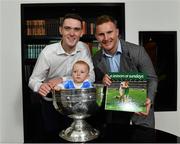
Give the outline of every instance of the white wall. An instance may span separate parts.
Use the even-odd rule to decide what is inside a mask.
[[[2,14],[1,23],[1,59],[2,61],[0,71],[1,69],[1,93],[0,97],[1,105],[0,104],[1,111],[0,115],[1,121],[0,125],[1,129],[1,137],[0,142],[23,142],[23,127],[22,104],[22,99],[21,66],[21,49],[20,26],[21,28],[20,21],[20,8],[19,4],[15,1],[7,1],[3,0],[5,1],[1,1],[1,16]]]
[[[21,68],[21,52],[20,13],[20,3],[39,2],[37,3],[44,2],[88,2],[87,0],[65,0],[67,1],[59,0],[18,0],[1,0],[0,3],[0,143],[5,142],[11,143],[9,142],[23,143],[23,126],[22,103],[22,91]],[[133,42],[138,44],[138,31],[151,31],[149,30],[158,31],[162,30],[167,31],[169,30],[174,31],[178,31],[178,55],[179,53],[180,45],[180,41],[179,36],[180,32],[178,28],[180,28],[180,2],[177,0],[112,0],[115,2],[125,2],[126,6],[125,8],[126,10],[126,40]],[[178,123],[180,119],[180,93],[178,90],[178,112],[156,112],[156,128],[175,134],[180,136],[180,123]],[[89,0],[89,2],[108,2],[109,1],[95,1]],[[179,63],[180,59],[178,57],[178,73],[179,71]],[[178,78],[178,89],[180,88],[179,85],[179,75]]]
[[[0,98],[1,98],[2,94],[2,74],[1,70],[2,66],[2,50],[1,52],[2,48],[2,42],[1,38],[2,34],[2,29],[1,31],[2,26],[1,25],[2,25],[0,22]],[[1,137],[2,129],[2,124],[1,126],[2,122],[2,118],[1,120],[2,114],[2,103],[1,99],[0,100],[0,141],[1,143],[2,135]],[[2,21],[2,5],[0,2],[0,21]]]

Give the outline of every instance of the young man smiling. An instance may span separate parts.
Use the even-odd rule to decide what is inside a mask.
[[[72,67],[73,62],[79,59],[84,59],[89,62],[90,68],[90,75],[89,79],[92,83],[95,79],[94,75],[93,66],[91,58],[87,45],[79,40],[82,35],[82,19],[79,15],[75,14],[66,14],[59,28],[59,31],[62,37],[60,42],[48,45],[43,49],[38,58],[32,74],[29,80],[29,86],[33,91],[38,93],[42,98],[41,102],[42,106],[42,111],[44,128],[47,133],[47,136],[57,136],[60,129],[60,126],[64,126],[68,124],[66,120],[65,121],[65,116],[63,116],[56,111],[53,106],[52,101],[51,89],[59,83],[63,81],[62,77],[70,77],[72,73]]]
[[[155,93],[157,89],[157,77],[150,58],[143,47],[125,41],[119,38],[119,30],[117,27],[117,21],[110,16],[106,15],[101,15],[103,16],[98,17],[96,21],[96,35],[95,33],[96,39],[100,42],[101,49],[93,58],[94,67],[96,78],[96,82],[102,82],[105,86],[109,86],[112,82],[110,76],[107,74],[110,72],[143,72],[147,74],[148,82],[148,91],[146,103],[145,103],[147,111],[145,112],[134,113],[118,112],[113,111],[111,112],[107,112],[103,113],[101,117],[105,116],[107,118],[106,122],[110,123],[114,123],[129,124],[129,121],[132,120],[132,123],[136,125],[140,125],[148,127],[153,127],[155,126],[153,105],[154,101]]]

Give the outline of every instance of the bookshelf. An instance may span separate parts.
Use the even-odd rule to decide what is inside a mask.
[[[83,19],[83,35],[80,40],[85,42],[89,45],[92,56],[98,49],[98,44],[96,40],[94,35],[95,31],[95,20],[97,16],[104,14],[112,15],[116,19],[118,20],[118,29],[119,27],[121,38],[125,39],[125,3],[40,3],[32,4],[21,4],[21,32],[22,38],[21,36],[22,52],[22,72],[23,94],[23,102],[24,124],[24,142],[46,142],[43,139],[40,122],[41,119],[40,114],[40,104],[38,95],[30,90],[28,87],[28,81],[33,69],[36,62],[38,56],[42,49],[47,45],[58,41],[61,39],[61,35],[59,33],[59,25],[62,20],[63,16],[67,13],[78,13]]]

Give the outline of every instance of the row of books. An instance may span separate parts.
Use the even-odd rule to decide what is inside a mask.
[[[29,36],[47,36],[45,35],[52,36],[59,36],[59,20],[55,19],[51,19],[47,20],[26,20],[26,35]]]
[[[26,20],[26,34],[27,36],[36,35],[46,35],[46,30],[45,25],[46,27],[45,20]]]
[[[26,58],[29,59],[37,59],[39,55],[42,50],[46,45],[44,44],[29,44],[27,45]]]
[[[26,35],[29,36],[57,36],[61,35],[59,33],[59,25],[62,23],[63,17],[58,18],[60,19],[44,19],[30,20],[26,20]],[[95,31],[95,23],[91,21],[83,21],[83,34],[87,34],[94,35]]]

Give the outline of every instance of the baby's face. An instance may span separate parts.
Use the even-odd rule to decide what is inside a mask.
[[[75,83],[81,83],[86,79],[88,78],[89,74],[88,68],[87,65],[83,64],[75,64],[73,68],[72,76]]]

